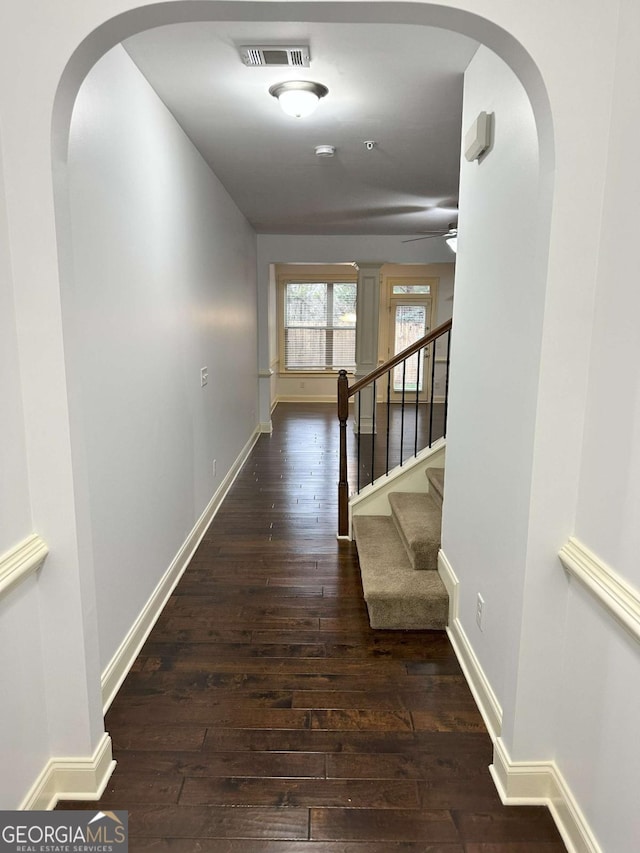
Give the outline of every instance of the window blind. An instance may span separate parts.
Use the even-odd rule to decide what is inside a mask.
[[[287,282],[285,286],[284,319],[285,370],[335,370],[355,367],[356,287],[356,282]]]

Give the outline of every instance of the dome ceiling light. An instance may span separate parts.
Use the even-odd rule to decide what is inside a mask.
[[[328,88],[321,84],[309,81],[287,81],[270,87],[269,92],[273,97],[277,98],[282,109],[287,114],[297,118],[309,115],[315,110],[320,99],[328,94]]]
[[[335,156],[336,147],[330,144],[323,144],[315,147],[315,152],[316,156],[326,158]]]

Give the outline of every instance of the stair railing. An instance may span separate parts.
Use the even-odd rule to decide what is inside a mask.
[[[348,479],[347,430],[350,398],[355,398],[356,493],[397,465],[401,465],[409,458],[446,435],[449,383],[451,330],[453,322],[449,320],[430,332],[350,386],[346,370],[339,370],[337,396],[338,418],[340,427],[338,505],[338,535],[347,537],[349,530],[348,509],[350,488]],[[441,387],[444,380],[444,399],[435,399],[436,378]],[[384,377],[382,399],[378,400],[379,388],[378,381]],[[436,363],[442,366],[438,371]]]

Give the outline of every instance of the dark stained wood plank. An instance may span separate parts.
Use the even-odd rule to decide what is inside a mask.
[[[231,641],[242,642],[248,633],[250,641],[250,634],[255,627],[255,623],[249,623],[245,628],[239,629],[237,624],[230,624],[222,623],[218,615],[208,615],[202,613],[189,617],[177,617],[165,616],[156,624],[159,629],[156,641],[155,627],[149,639],[150,642],[163,642],[162,636],[168,633],[171,642],[215,642],[218,636],[224,642],[224,634],[229,633],[237,638]],[[263,630],[286,631],[290,640],[292,631],[319,630],[319,619],[313,617],[293,618],[287,619],[264,620],[259,625]],[[200,633],[205,634],[210,631],[214,632],[212,640],[198,638]],[[183,631],[187,632],[185,639],[181,640],[178,635]]]
[[[156,835],[194,839],[217,838],[235,838],[308,839],[308,809],[257,807],[253,809],[182,805],[178,806],[135,806],[129,810],[129,837]]]
[[[274,587],[264,583],[258,586],[250,586],[238,583],[234,580],[232,584],[216,579],[204,580],[200,578],[190,581],[188,574],[175,589],[174,595],[178,596],[203,598],[207,596],[215,597],[218,602],[237,603],[242,606],[246,601],[248,595],[254,604],[277,602],[293,599],[297,604],[299,599],[315,598],[323,598],[323,589],[321,584],[294,586],[290,584]]]
[[[124,771],[120,768],[117,779],[112,778],[101,798],[101,805],[108,806],[112,809],[127,809],[134,804],[177,804],[183,784],[183,778],[178,775],[165,774],[161,776],[153,772],[141,772],[139,768],[131,771]]]
[[[474,767],[479,760],[485,769],[492,762],[492,746],[485,733],[441,733],[404,731],[312,730],[226,729],[217,727],[208,729],[202,751],[223,751],[321,752],[327,754],[327,761],[348,761],[348,756],[366,754],[375,762],[375,756],[399,753],[413,755],[424,753],[428,756],[433,756],[446,767],[447,763],[466,762],[467,756]],[[381,759],[381,778],[396,778],[387,774],[385,760]],[[362,778],[376,778],[375,771]],[[345,754],[345,759],[338,758],[335,753]],[[358,778],[357,772],[351,771],[354,778]]]
[[[320,785],[316,780],[279,778],[275,779],[258,779],[236,778],[216,779],[202,778],[186,778],[180,797],[180,804],[238,805],[243,806],[313,806],[329,808],[339,807],[356,809],[367,808],[380,810],[404,808],[420,808],[420,802],[416,783],[408,781],[370,780],[326,780]]]
[[[231,660],[235,662],[242,658],[314,658],[326,656],[326,648],[324,643],[273,643],[259,644],[254,642],[230,643],[219,642],[215,643],[198,642],[182,643],[166,643],[148,642],[143,652],[149,657],[173,658],[178,656],[181,660],[210,661]]]
[[[412,728],[410,715],[407,711],[359,710],[347,709],[349,710],[310,710],[310,724],[312,729],[332,730],[389,731],[408,730]]]
[[[292,707],[314,709],[350,709],[389,710],[406,711],[400,696],[392,692],[346,691],[342,691],[337,690],[299,690],[294,692],[292,698]]]
[[[472,696],[466,685],[448,685],[442,689],[432,691],[424,690],[415,692],[390,689],[386,691],[376,690],[373,684],[370,690],[298,690],[293,693],[293,707],[300,708],[333,709],[359,709],[416,710],[431,709],[442,711],[477,710]]]
[[[251,629],[237,630],[230,627],[222,628],[213,620],[194,625],[192,620],[167,617],[159,620],[154,627],[152,638],[143,646],[142,655],[147,655],[146,647],[151,643],[155,644],[164,643],[252,643],[252,633]]]
[[[472,779],[476,781],[480,775],[493,785],[488,772],[491,756],[483,743],[480,748],[467,750],[458,757],[453,756],[447,746],[426,748],[424,753],[412,750],[405,753],[380,753],[370,754],[341,752],[327,755],[327,778],[371,778],[436,780],[440,783],[444,780],[453,780],[457,782]]]
[[[369,674],[378,678],[381,674],[380,664],[374,660],[364,660],[360,662],[339,659],[319,658],[300,658],[296,659],[278,658],[268,658],[256,659],[244,658],[240,661],[236,660],[217,660],[213,658],[209,664],[206,660],[166,656],[165,658],[148,657],[143,671],[199,672],[203,670],[203,664],[207,664],[217,672],[222,673],[237,673],[240,669],[243,673],[262,675],[266,673],[281,674],[305,673],[326,675],[365,676]],[[401,676],[405,670],[402,661],[390,661],[384,669],[392,676]]]
[[[463,840],[467,842],[490,842],[495,843],[530,842],[549,842],[558,840],[558,833],[548,809],[541,807],[521,806],[517,808],[497,808],[493,810],[474,811],[452,810],[452,816]]]
[[[138,772],[163,776],[196,777],[225,777],[270,778],[279,777],[325,779],[325,755],[320,752],[263,752],[235,751],[225,752],[215,751],[192,753],[177,753],[161,751],[149,752],[126,751],[119,754],[118,763],[118,774]]]
[[[122,751],[133,749],[138,750],[152,750],[199,751],[203,745],[207,729],[203,726],[186,725],[181,722],[180,726],[172,725],[134,725],[127,723],[121,726],[117,726],[108,715],[108,730],[112,738],[113,750],[117,756]],[[127,703],[119,700],[118,706]]]
[[[263,841],[250,839],[234,840],[159,838],[136,838],[130,849],[133,853],[466,853],[461,844],[446,844],[423,842],[368,842],[282,841]],[[520,851],[514,849],[513,853],[538,853],[538,851]],[[557,853],[555,850],[539,850],[539,853]],[[496,853],[511,853],[505,850]]]
[[[227,727],[249,728],[267,726],[273,728],[308,728],[310,719],[309,712],[299,709],[264,707],[262,703],[222,702],[218,705],[191,700],[177,700],[169,696],[158,696],[144,697],[132,696],[128,707],[113,707],[107,717],[107,726],[127,724],[141,725],[153,715],[154,722],[169,725],[178,715],[181,721],[190,725],[200,724],[209,726],[216,725]]]
[[[421,805],[427,809],[452,809],[476,811],[501,809],[502,805],[494,784],[489,773],[486,769],[484,773],[479,773],[471,778],[459,777],[418,782]]]
[[[553,842],[525,842],[489,843],[472,843],[464,845],[466,853],[566,853],[566,848],[560,840]]]
[[[447,842],[459,841],[459,836],[449,811],[432,811],[403,809],[393,810],[357,809],[320,809],[312,808],[311,812],[310,839],[335,840],[371,840]]]
[[[439,731],[443,732],[450,731],[485,731],[484,723],[478,710],[473,708],[451,711],[445,708],[441,710],[425,711],[410,711],[415,731]]]

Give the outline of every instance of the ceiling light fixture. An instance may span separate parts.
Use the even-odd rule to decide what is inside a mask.
[[[455,253],[457,253],[457,234],[446,239],[446,241],[445,241],[451,250]]]
[[[315,147],[315,152],[316,156],[321,157],[334,157],[336,149],[335,146],[328,144],[323,144]]]
[[[288,81],[270,87],[269,92],[273,97],[277,98],[282,109],[285,113],[294,117],[303,117],[313,113],[320,99],[328,94],[328,88],[321,84],[309,81]]]

